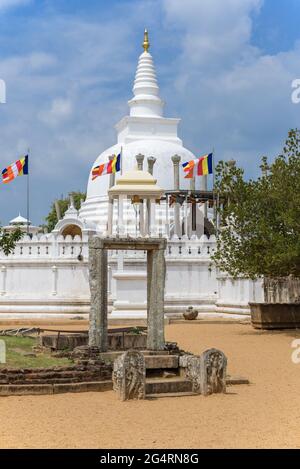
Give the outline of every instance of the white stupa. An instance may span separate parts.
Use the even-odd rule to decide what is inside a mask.
[[[86,200],[82,205],[79,216],[89,222],[94,222],[100,232],[105,231],[107,219],[107,205],[108,199],[107,192],[109,188],[109,177],[99,177],[93,181],[91,177],[92,168],[108,161],[109,155],[122,153],[122,172],[136,169],[136,155],[141,154],[145,156],[144,169],[147,169],[147,157],[155,157],[154,175],[159,186],[165,190],[173,188],[173,168],[171,157],[176,154],[181,156],[182,162],[187,161],[194,158],[194,154],[184,147],[177,133],[177,129],[180,119],[163,117],[163,111],[164,103],[159,96],[159,89],[156,77],[156,73],[152,57],[149,51],[149,43],[147,30],[145,30],[143,47],[145,51],[140,55],[133,88],[133,98],[128,102],[130,113],[119,121],[116,126],[117,134],[117,143],[109,148],[99,155],[92,167],[89,177]],[[183,180],[182,188],[189,183]],[[116,178],[121,174],[117,173]]]
[[[19,215],[10,221],[8,225],[3,228],[5,232],[11,232],[15,230],[17,228],[21,229],[22,232],[27,233],[34,235],[37,234],[40,228],[37,226],[32,225],[31,221],[26,219],[19,213]]]

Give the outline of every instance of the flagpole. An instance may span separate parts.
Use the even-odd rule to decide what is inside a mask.
[[[212,152],[213,156],[212,161],[213,159],[213,189],[212,187],[213,193],[213,214],[215,226],[216,235],[218,231],[218,224],[217,217],[218,217],[216,204],[215,191],[215,148],[213,148]]]
[[[30,196],[29,198],[30,190],[29,172],[29,158],[30,150],[28,147],[28,166],[27,183],[27,235],[29,235],[29,226],[30,208],[30,200],[29,202]]]
[[[120,160],[120,175],[124,174],[123,173],[123,148],[121,145]]]

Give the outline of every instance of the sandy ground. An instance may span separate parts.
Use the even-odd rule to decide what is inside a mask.
[[[181,348],[197,353],[214,346],[223,350],[227,356],[229,364],[228,371],[231,375],[241,375],[249,378],[252,384],[230,387],[226,395],[167,398],[145,401],[119,402],[113,392],[72,394],[52,396],[0,397],[0,448],[7,448],[223,448],[268,448],[272,447],[287,448],[300,448],[300,366],[291,362],[291,343],[294,338],[300,338],[300,332],[295,331],[277,332],[255,331],[249,324],[208,322],[200,324],[174,324],[166,327],[167,339],[178,342]]]

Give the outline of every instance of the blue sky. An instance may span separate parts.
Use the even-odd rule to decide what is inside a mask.
[[[42,223],[51,203],[55,198],[72,190],[85,190],[90,168],[99,153],[115,142],[114,124],[127,113],[127,100],[131,98],[131,89],[138,57],[140,53],[144,26],[150,30],[151,51],[155,61],[162,97],[166,102],[165,116],[181,117],[180,134],[185,146],[196,153],[202,153],[214,147],[218,159],[236,158],[250,177],[256,174],[260,156],[266,154],[271,158],[279,153],[289,128],[299,126],[300,106],[291,103],[291,80],[300,77],[300,34],[298,26],[300,17],[300,2],[295,0],[123,0],[0,0],[0,78],[5,80],[7,87],[7,103],[0,106],[0,160],[3,168],[31,147],[31,218],[34,223]],[[10,184],[1,186],[0,209],[0,221],[4,224],[20,212],[26,214],[26,178],[19,178]]]

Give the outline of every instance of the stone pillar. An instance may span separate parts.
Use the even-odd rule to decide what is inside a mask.
[[[143,168],[144,155],[143,155],[139,153],[140,154],[136,155],[136,159],[138,167],[138,170],[141,170],[142,172]]]
[[[89,243],[89,278],[91,297],[91,301],[89,325],[89,346],[97,346],[103,352],[107,351],[108,346],[107,323],[108,323],[107,316],[108,313],[107,308],[108,273],[107,256],[107,250],[96,247],[96,243],[100,241],[96,239],[91,239]]]
[[[156,351],[163,350],[165,345],[164,330],[164,299],[165,277],[166,271],[164,251],[165,249],[165,242],[162,242],[159,249],[155,250],[149,250],[147,254],[147,325],[148,329],[147,334],[147,349]]]
[[[149,157],[147,158],[148,166],[148,171],[152,176],[153,174],[153,168],[156,161],[156,158],[154,157]]]
[[[111,236],[112,235],[113,225],[113,204],[114,202],[113,198],[109,197],[108,204],[108,215],[107,228],[107,232],[108,236]],[[115,173],[111,173],[109,179],[109,188],[113,187],[115,183]],[[109,158],[110,161],[114,159],[115,157],[115,155],[110,155]]]
[[[151,236],[150,232],[151,218],[151,202],[148,198],[146,201],[146,214],[144,228],[144,235],[148,235]],[[155,162],[156,162],[156,158],[154,157],[149,157],[147,158],[148,166],[148,172],[152,175],[153,175],[153,171]]]
[[[175,155],[171,158],[173,163],[174,169],[174,190],[179,192],[180,188],[179,165],[181,159],[180,155]],[[179,238],[182,235],[180,223],[180,204],[176,202],[174,208],[174,217],[175,233]]]

